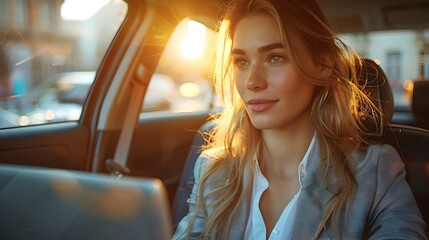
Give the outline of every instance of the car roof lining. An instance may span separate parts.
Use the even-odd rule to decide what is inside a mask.
[[[429,2],[426,0],[362,0],[358,1],[354,0],[317,0],[325,14],[330,21],[334,28],[339,33],[368,32],[373,31],[429,28]],[[203,5],[200,0],[145,0],[148,4],[169,9],[180,19],[188,17],[201,22],[211,28],[215,27],[218,16],[219,7],[227,1],[225,0],[206,0]]]

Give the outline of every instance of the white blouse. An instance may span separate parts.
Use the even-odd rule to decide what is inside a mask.
[[[250,214],[247,223],[245,233],[245,240],[255,240],[266,239],[266,227],[259,206],[260,200],[263,193],[268,187],[269,183],[260,170],[257,159],[255,159],[255,170],[253,184]],[[301,191],[301,183],[307,172],[309,157],[315,141],[314,135],[313,138],[302,160],[299,165],[298,169],[300,188],[298,192],[294,196],[284,209],[281,215],[277,221],[268,239],[270,240],[285,239],[290,239],[290,232],[291,226],[295,217],[295,203]]]

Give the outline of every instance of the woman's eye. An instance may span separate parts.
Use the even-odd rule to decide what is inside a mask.
[[[286,58],[278,55],[274,55],[270,57],[269,62],[272,63],[276,63],[284,61]]]
[[[246,66],[247,66],[247,61],[240,59],[235,59],[234,61],[234,65],[238,67],[238,68],[242,68]]]

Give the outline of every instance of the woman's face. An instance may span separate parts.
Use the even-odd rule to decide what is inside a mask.
[[[314,86],[308,82],[304,80],[299,71],[291,62],[285,48],[283,47],[281,35],[278,25],[274,19],[267,15],[259,14],[245,17],[239,21],[234,32],[232,55],[234,66],[234,74],[236,87],[245,105],[247,111],[252,123],[256,128],[261,130],[270,129],[296,128],[304,123],[308,125],[310,118],[310,110],[313,96]]]

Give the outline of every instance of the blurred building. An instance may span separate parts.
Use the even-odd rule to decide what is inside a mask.
[[[11,97],[18,97],[27,94],[30,90],[42,82],[54,73],[62,71],[65,67],[65,60],[70,53],[74,40],[65,34],[61,34],[60,28],[62,28],[60,10],[63,0],[0,0],[0,43],[5,53],[9,60],[10,71],[9,85]]]
[[[404,81],[410,80],[429,79],[429,30],[398,30],[396,31],[385,31],[342,35],[342,38],[361,55],[371,59],[376,59],[387,75],[392,86],[395,91],[404,91]]]
[[[66,0],[0,0],[0,42],[3,52],[3,59],[7,58],[8,64],[2,64],[4,68],[8,68],[9,78],[3,77],[0,83],[6,91],[13,103],[7,108],[19,112],[25,111],[40,94],[40,89],[45,89],[53,84],[58,73],[78,71],[96,71],[113,37],[127,12],[123,1],[113,1],[97,10],[94,15],[84,20],[78,20],[62,19],[61,9]],[[88,5],[94,4],[93,0],[88,0]],[[77,11],[81,10],[83,6],[79,5]]]

